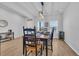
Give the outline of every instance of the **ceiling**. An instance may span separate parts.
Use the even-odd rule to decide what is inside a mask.
[[[43,14],[45,18],[45,20],[49,20],[50,18],[50,20],[54,18],[52,17],[57,17],[59,15],[63,14],[67,8],[68,8],[69,4],[68,2],[44,2],[44,6],[40,5],[42,4],[39,2],[2,2],[4,3],[0,3],[0,8],[2,8],[10,12],[15,13],[21,16],[22,17],[29,19],[39,19],[39,11],[42,11],[42,7],[43,7]]]

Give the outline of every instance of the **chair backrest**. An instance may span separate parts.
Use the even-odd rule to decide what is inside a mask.
[[[23,41],[24,39],[24,44],[28,45],[32,44],[36,45],[36,30],[34,26],[34,29],[30,28],[24,28],[23,26],[23,31],[24,35],[23,39],[24,37]]]
[[[54,31],[54,27],[53,26],[51,33],[50,39],[53,40]]]

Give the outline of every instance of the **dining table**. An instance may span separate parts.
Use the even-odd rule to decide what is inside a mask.
[[[46,48],[46,56],[48,56],[48,43],[49,35],[48,35],[41,33],[37,33],[36,38],[36,39],[41,41],[44,42],[45,42]]]

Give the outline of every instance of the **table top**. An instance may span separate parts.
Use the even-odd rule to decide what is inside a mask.
[[[36,35],[37,40],[38,39],[49,39],[49,35],[46,35],[38,33]]]

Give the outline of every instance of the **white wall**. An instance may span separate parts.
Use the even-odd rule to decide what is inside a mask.
[[[63,23],[64,21],[63,26],[63,27],[65,34],[65,40],[72,49],[79,55],[79,3],[71,3],[67,10],[66,11],[64,15]]]
[[[63,19],[62,15],[64,14],[60,14],[57,16],[58,26],[58,31],[63,31]]]
[[[24,26],[28,28],[34,28],[35,23],[34,22],[33,20],[28,21],[28,20],[25,19],[25,23]]]
[[[20,16],[19,16],[13,13],[10,13],[10,12],[0,8],[0,20],[3,19],[8,21],[8,26],[3,28],[0,27],[0,32],[5,32],[9,29],[12,29],[13,33],[14,31],[15,37],[23,36],[22,35],[22,27],[24,23],[23,17],[22,19]]]

